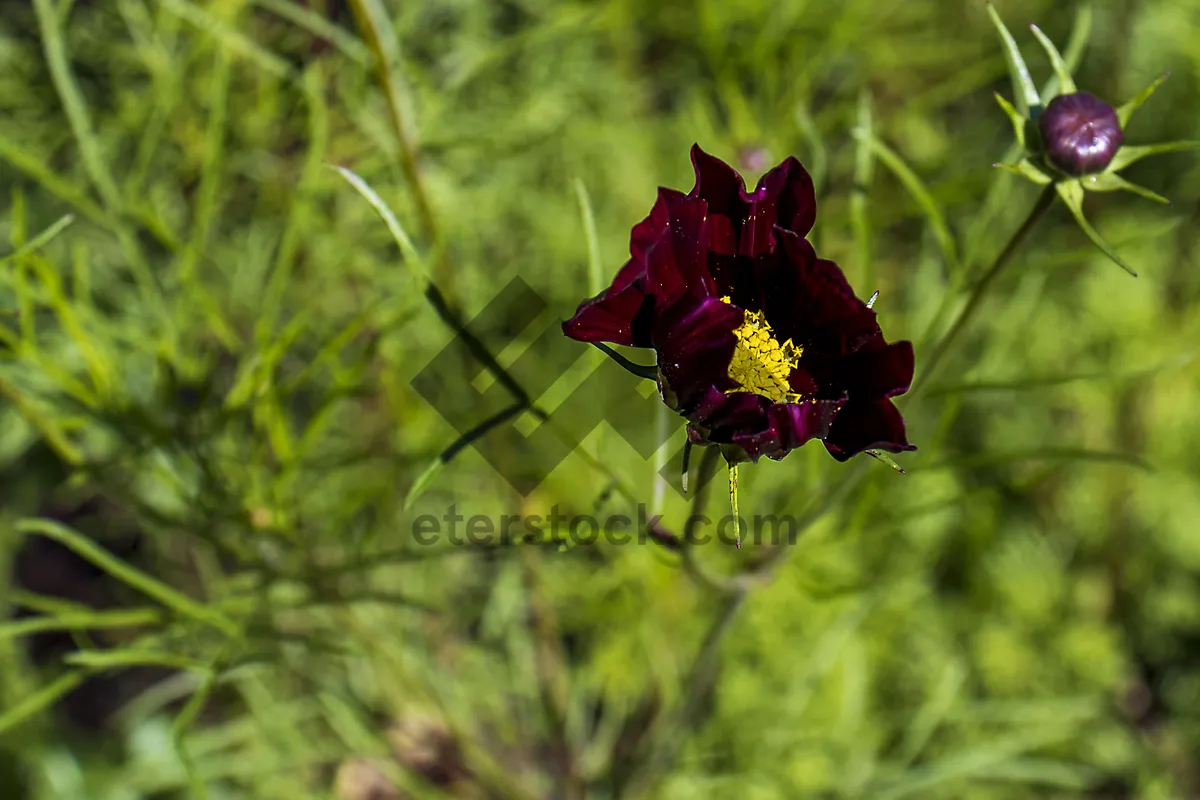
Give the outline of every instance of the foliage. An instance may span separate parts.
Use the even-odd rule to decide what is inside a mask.
[[[1174,201],[1167,209],[1120,192],[1088,195],[1088,218],[1140,277],[1113,268],[1059,203],[1024,241],[948,349],[936,348],[1038,198],[1038,189],[990,165],[1016,156],[992,94],[1011,94],[1005,54],[984,6],[964,3],[552,0],[405,3],[269,0],[0,0],[0,608],[0,790],[6,798],[360,797],[371,780],[418,797],[836,797],[1189,796],[1200,791],[1197,643],[1200,638],[1200,426],[1195,342],[1200,341],[1200,164],[1180,151],[1130,165],[1128,179]],[[566,318],[618,268],[658,185],[689,186],[691,143],[741,165],[746,177],[795,153],[814,175],[821,210],[814,239],[874,304],[889,337],[915,341],[919,385],[899,402],[918,452],[897,458],[907,475],[865,458],[838,465],[818,446],[740,470],[742,514],[794,514],[804,525],[796,543],[679,548],[658,544],[418,545],[411,530],[419,515],[635,514],[639,502],[679,531],[690,501],[655,480],[674,444],[648,460],[602,425],[528,497],[521,497],[474,448],[438,460],[458,434],[410,383],[516,275],[548,302],[542,323]],[[1010,0],[997,7],[1010,26],[1033,21],[1061,48],[1078,84],[1104,98],[1130,98],[1164,70],[1174,73],[1129,125],[1126,144],[1200,140],[1193,108],[1200,85],[1200,3],[1107,3],[1073,9],[1040,0]],[[521,412],[535,426],[601,357],[580,348],[580,363]],[[505,368],[540,330],[492,345]],[[1053,73],[1041,53],[1017,36],[1034,76]],[[723,491],[711,491],[709,515],[724,514]]]

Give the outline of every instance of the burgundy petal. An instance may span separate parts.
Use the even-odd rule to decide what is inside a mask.
[[[654,298],[656,307],[663,310],[688,296],[694,299],[715,294],[716,285],[708,271],[707,263],[708,239],[707,207],[703,201],[671,190],[660,189],[660,202],[665,202],[670,218],[668,229],[646,251],[646,274],[642,289]]]
[[[736,344],[734,332],[743,322],[743,311],[714,298],[704,298],[695,303],[681,302],[656,318],[652,335],[653,345],[657,353],[659,368],[671,391],[677,399],[677,408],[686,413],[699,402],[710,388],[725,390],[736,388],[736,384],[727,374]]]
[[[805,403],[775,404],[767,410],[768,426],[763,430],[752,433],[736,433],[733,438],[733,443],[741,447],[752,460],[765,456],[775,459],[781,459],[790,451],[813,439],[825,437],[836,414],[843,401],[810,401]]]
[[[773,230],[777,226],[803,237],[811,230],[816,216],[815,192],[811,177],[797,159],[790,157],[762,177],[753,192],[747,192],[742,178],[733,168],[694,145],[691,154],[696,180],[691,195],[706,200],[712,220],[712,248],[715,253],[755,257],[774,249]]]
[[[781,339],[791,338],[798,344],[821,353],[841,354],[852,352],[879,332],[875,314],[854,293],[841,270],[834,262],[818,258],[807,240],[783,231],[777,231],[777,239],[782,245],[774,257],[761,258],[756,262],[765,300],[765,316]]]
[[[797,159],[790,157],[761,178],[754,194],[764,203],[770,202],[773,207],[772,224],[804,238],[810,231],[816,219],[816,202],[814,184],[809,174]]]
[[[643,221],[634,226],[631,232],[630,252],[634,261],[644,264],[647,251],[667,230],[670,222],[669,210],[666,200],[660,192],[650,213]]]
[[[916,450],[915,446],[907,442],[904,420],[892,401],[884,397],[866,401],[851,399],[840,409],[831,426],[825,441],[826,448],[835,459],[843,462],[867,449],[875,449],[894,452]]]
[[[619,271],[611,287],[596,297],[582,303],[573,317],[562,324],[563,332],[570,338],[585,342],[609,342],[627,346],[650,347],[650,325],[653,319],[653,301],[634,283],[644,276],[644,264],[633,258]]]
[[[563,323],[562,328],[567,337],[583,342],[609,342],[621,345],[637,347],[649,347],[654,308],[652,298],[648,297],[637,286],[632,286],[614,294],[606,293],[582,304],[572,318]]]
[[[774,249],[773,232],[776,226],[802,237],[810,231],[815,220],[816,204],[813,184],[810,176],[795,158],[790,157],[761,178],[754,192],[746,197],[739,246],[740,254],[754,257]]]
[[[892,397],[905,393],[911,385],[914,369],[914,355],[912,343],[908,341],[900,341],[888,344],[880,335],[863,348],[839,360],[835,368],[834,382],[857,398],[878,397]]]
[[[763,307],[762,291],[756,279],[755,261],[747,257],[713,252],[708,255],[708,268],[716,284],[716,293],[722,297],[729,296],[734,304],[744,309],[752,311],[760,311]],[[710,225],[714,220],[722,218],[710,217]]]
[[[801,364],[793,370],[789,378],[789,384],[792,391],[806,398],[817,397],[821,392],[821,385],[816,378],[806,367],[802,360]]]
[[[728,442],[732,440],[732,431],[759,428],[767,423],[766,413],[771,404],[766,398],[746,392],[725,393],[714,386],[706,391],[697,407],[689,416],[702,427],[710,431],[710,438],[719,442]]]
[[[697,143],[691,149],[691,155],[696,181],[690,196],[702,198],[707,204],[710,213],[724,216],[736,222],[741,220],[745,202],[745,183],[739,173],[723,161],[703,151]]]

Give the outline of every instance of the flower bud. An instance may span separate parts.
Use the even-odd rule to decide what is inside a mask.
[[[1124,139],[1119,120],[1113,108],[1089,93],[1077,92],[1053,97],[1037,120],[1046,156],[1053,165],[1069,175],[1078,176],[1100,172],[1107,167],[1123,143]]]

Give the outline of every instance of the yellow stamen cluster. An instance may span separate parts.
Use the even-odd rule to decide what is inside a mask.
[[[743,324],[736,330],[737,343],[727,374],[740,385],[734,392],[750,392],[767,398],[776,403],[792,403],[800,401],[801,397],[790,388],[789,377],[793,369],[797,367],[803,348],[796,345],[789,339],[781,344],[775,337],[762,312],[745,311]],[[722,297],[722,302],[731,303],[730,297]]]

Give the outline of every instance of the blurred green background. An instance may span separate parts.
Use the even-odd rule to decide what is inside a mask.
[[[7,798],[798,798],[1198,797],[1200,786],[1200,371],[1192,359],[1200,334],[1200,160],[1185,152],[1139,162],[1126,176],[1174,200],[1168,208],[1128,195],[1088,196],[1090,219],[1141,275],[1134,280],[1099,254],[1059,204],[1021,249],[932,385],[900,401],[914,444],[903,476],[866,457],[838,465],[817,445],[740,471],[742,514],[793,513],[807,522],[797,543],[777,558],[770,544],[697,547],[692,573],[661,545],[416,547],[411,520],[455,505],[464,514],[626,513],[660,496],[665,525],[677,531],[688,508],[675,491],[654,488],[655,469],[679,442],[649,461],[603,426],[524,499],[473,449],[431,473],[426,470],[458,434],[409,384],[455,336],[425,301],[405,262],[431,272],[450,302],[468,319],[518,275],[549,303],[541,327],[572,314],[627,258],[629,228],[649,211],[657,185],[690,190],[692,142],[738,166],[750,181],[791,153],[811,169],[821,205],[813,241],[875,305],[887,338],[915,340],[918,362],[1033,203],[1037,189],[990,167],[1005,157],[1012,130],[991,94],[1012,95],[1000,45],[982,2],[515,0],[366,4],[375,27],[338,0],[0,0],[0,747],[0,796]],[[997,4],[1041,85],[1051,69],[1025,25],[1036,21],[1062,49],[1075,36],[1079,87],[1120,103],[1166,69],[1173,74],[1126,131],[1128,144],[1200,138],[1200,1],[1107,0],[1092,7],[1005,0]],[[372,206],[329,165],[352,168],[388,203],[413,246],[405,260]],[[747,591],[697,582],[695,573],[731,575],[768,560],[773,567]],[[580,364],[541,400],[552,408],[600,357],[579,345]],[[721,475],[708,512],[726,513]],[[870,131],[888,150],[866,147],[854,130]],[[502,364],[522,352],[498,342]]]

